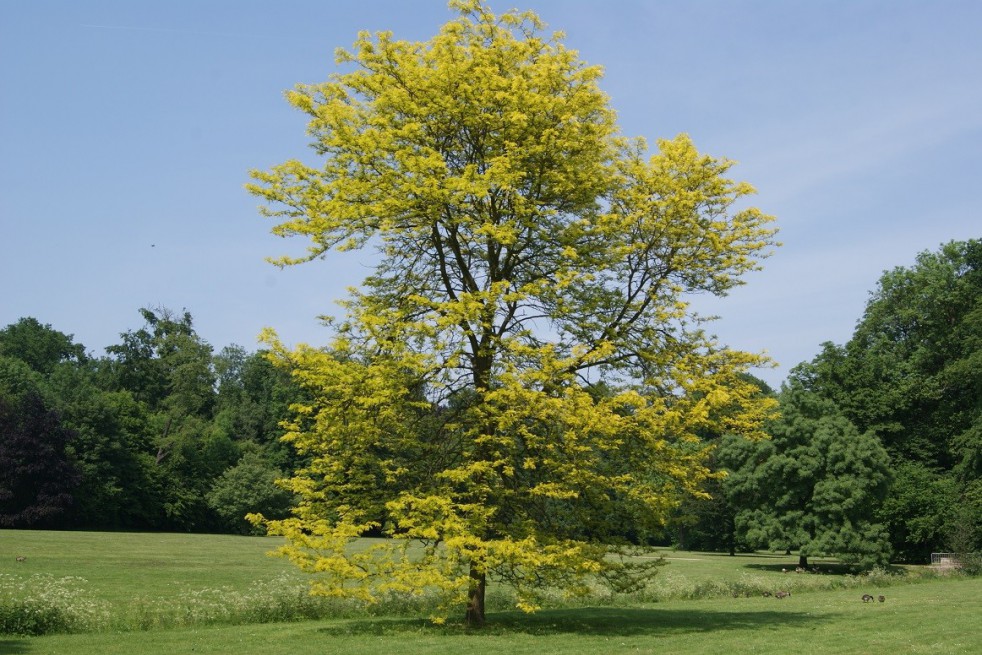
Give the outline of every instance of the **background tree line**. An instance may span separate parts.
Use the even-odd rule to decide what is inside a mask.
[[[798,364],[778,393],[756,379],[760,393],[778,397],[782,415],[767,424],[770,440],[758,442],[727,434],[702,435],[715,446],[713,466],[727,474],[704,483],[710,499],[690,499],[677,509],[673,526],[665,538],[685,548],[730,551],[764,548],[800,551],[804,565],[808,556],[838,555],[863,567],[893,561],[923,563],[934,550],[973,552],[982,546],[982,240],[946,243],[936,252],[922,252],[913,266],[897,268],[882,275],[850,340],[844,345],[826,343],[812,361]],[[285,516],[292,498],[273,483],[305,464],[292,448],[280,441],[280,422],[304,392],[287,371],[270,363],[265,354],[230,345],[216,353],[194,330],[191,314],[142,309],[143,328],[127,332],[99,358],[90,354],[70,336],[29,317],[0,329],[0,527],[22,527],[249,532],[245,513]],[[420,419],[414,429],[425,430],[428,422]]]
[[[271,366],[262,352],[248,353],[240,346],[229,346],[216,353],[195,331],[190,313],[143,309],[144,327],[121,334],[119,343],[106,348],[106,356],[93,357],[69,335],[27,317],[0,330],[0,527],[20,527],[247,532],[244,514],[260,507],[282,516],[292,499],[273,482],[297,465],[296,457],[279,440],[278,422],[298,392],[286,373]]]
[[[687,548],[729,550],[761,548],[800,550],[804,564],[808,555],[837,554],[867,566],[888,561],[925,563],[935,551],[978,552],[982,549],[982,246],[982,239],[945,243],[937,252],[923,251],[912,267],[898,267],[882,275],[851,338],[844,346],[826,342],[814,360],[796,366],[778,394],[782,416],[769,424],[770,441],[754,443],[728,435],[710,435],[716,442],[715,463],[728,477],[710,482],[711,501],[685,505],[675,539]],[[761,382],[761,394],[774,392]]]

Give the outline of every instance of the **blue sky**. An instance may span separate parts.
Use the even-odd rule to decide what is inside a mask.
[[[303,116],[287,107],[281,93],[298,82],[320,82],[334,69],[333,50],[352,43],[358,30],[392,30],[400,39],[425,40],[452,16],[443,0],[260,1],[176,0],[168,2],[0,0],[0,327],[28,315],[69,334],[95,354],[141,323],[138,308],[161,306],[192,312],[199,334],[217,349],[235,342],[252,351],[263,326],[274,326],[285,341],[325,344],[330,336],[315,317],[336,311],[335,300],[367,273],[369,257],[351,254],[281,271],[263,258],[300,250],[304,244],[278,240],[243,187],[251,168],[268,168],[290,157],[310,158]],[[758,374],[776,387],[794,365],[814,357],[823,341],[846,342],[883,270],[911,264],[919,251],[936,249],[942,242],[982,237],[982,1],[834,1],[528,0],[490,3],[499,12],[514,6],[533,9],[589,63],[605,66],[604,84],[625,135],[655,139],[688,132],[702,152],[738,161],[731,174],[758,187],[755,205],[777,216],[783,246],[729,298],[703,306],[723,316],[713,329],[730,346],[769,353],[781,366]]]

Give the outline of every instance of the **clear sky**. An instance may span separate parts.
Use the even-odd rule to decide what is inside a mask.
[[[426,40],[452,17],[443,0],[157,0],[0,0],[0,327],[29,315],[67,334],[98,356],[124,332],[142,326],[138,308],[162,306],[192,312],[199,334],[217,349],[235,343],[253,351],[261,328],[273,326],[287,343],[327,344],[329,335],[316,316],[337,311],[334,301],[368,272],[367,257],[351,254],[283,271],[264,262],[264,257],[299,251],[305,244],[277,240],[243,188],[251,168],[268,168],[289,158],[310,158],[303,115],[289,108],[281,94],[296,83],[321,81],[334,69],[333,50],[352,43],[358,30],[392,30],[398,38]],[[729,298],[710,307],[724,317],[713,328],[723,342],[745,350],[766,350],[781,366],[758,374],[776,387],[794,365],[813,358],[823,341],[846,342],[883,270],[913,264],[916,254],[948,241],[982,237],[982,1],[828,0],[801,1],[683,0],[493,0],[492,9],[532,8],[588,62],[606,67],[604,83],[625,135],[655,139],[687,132],[701,151],[738,161],[731,174],[758,187],[755,205],[777,217],[783,246]]]

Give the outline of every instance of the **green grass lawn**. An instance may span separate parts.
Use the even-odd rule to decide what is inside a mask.
[[[279,539],[217,535],[28,531],[0,530],[0,573],[21,575],[44,574],[57,577],[77,576],[85,579],[94,596],[120,605],[139,597],[162,597],[186,593],[190,590],[225,587],[245,587],[258,580],[272,579],[283,573],[294,573],[293,567],[283,559],[267,557],[266,553],[281,543]],[[26,558],[22,563],[15,560],[18,556]]]
[[[476,633],[459,627],[437,627],[420,620],[388,618],[306,622],[110,634],[92,634],[0,639],[0,653],[96,655],[101,654],[178,654],[295,655],[299,653],[339,653],[374,655],[389,652],[418,654],[495,652],[505,654],[561,653],[565,655],[625,653],[982,653],[982,579],[927,582],[890,588],[885,603],[863,604],[856,590],[805,593],[785,599],[752,598],[676,601],[632,608],[545,610],[531,616],[511,612],[491,614],[489,627]]]
[[[393,615],[234,625],[191,624],[184,627],[131,630],[112,628],[92,633],[33,637],[0,636],[0,654],[233,653],[240,655],[310,652],[325,653],[466,653],[470,652],[600,654],[612,653],[982,653],[982,579],[923,579],[913,585],[916,574],[859,580],[836,572],[832,562],[816,562],[824,574],[793,574],[796,558],[782,555],[759,554],[736,556],[665,551],[668,561],[647,600],[599,600],[545,609],[532,616],[505,609],[501,602],[489,614],[489,627],[474,632],[457,625],[435,626],[424,620]],[[280,542],[272,538],[195,535],[19,531],[0,531],[0,581],[31,581],[36,576],[78,576],[81,590],[122,615],[144,602],[150,612],[194,594],[222,588],[242,592],[254,585],[301,578],[285,561],[264,555]],[[791,598],[722,595],[721,590],[745,584],[748,589],[791,589]],[[865,592],[886,596],[885,603],[862,603]]]

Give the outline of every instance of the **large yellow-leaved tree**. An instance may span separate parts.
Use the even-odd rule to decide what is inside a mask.
[[[316,168],[294,160],[253,176],[252,192],[265,199],[264,213],[277,219],[274,234],[309,238],[306,254],[274,261],[285,266],[319,259],[333,250],[372,249],[378,265],[360,287],[351,291],[330,347],[286,349],[270,332],[271,351],[308,391],[310,402],[297,407],[286,436],[310,462],[287,483],[300,499],[293,518],[266,522],[270,533],[287,537],[282,553],[314,575],[313,592],[372,600],[389,593],[436,593],[445,601],[433,616],[439,621],[459,602],[471,624],[483,624],[488,578],[513,584],[520,608],[533,610],[541,589],[558,587],[575,594],[603,580],[620,589],[650,573],[643,560],[612,556],[629,543],[644,543],[661,531],[674,506],[710,475],[698,433],[728,431],[755,437],[772,407],[740,373],[764,359],[716,344],[687,302],[694,293],[727,294],[774,244],[770,216],[740,204],[753,188],[725,177],[731,162],[699,154],[687,136],[661,141],[652,156],[643,141],[620,137],[597,67],[586,65],[531,13],[495,14],[479,0],[453,0],[456,17],[427,42],[402,42],[386,32],[360,34],[352,50],[338,52],[339,71],[323,83],[298,86],[287,100],[310,116],[309,132],[321,161]],[[370,531],[388,536],[366,549],[351,543]]]

